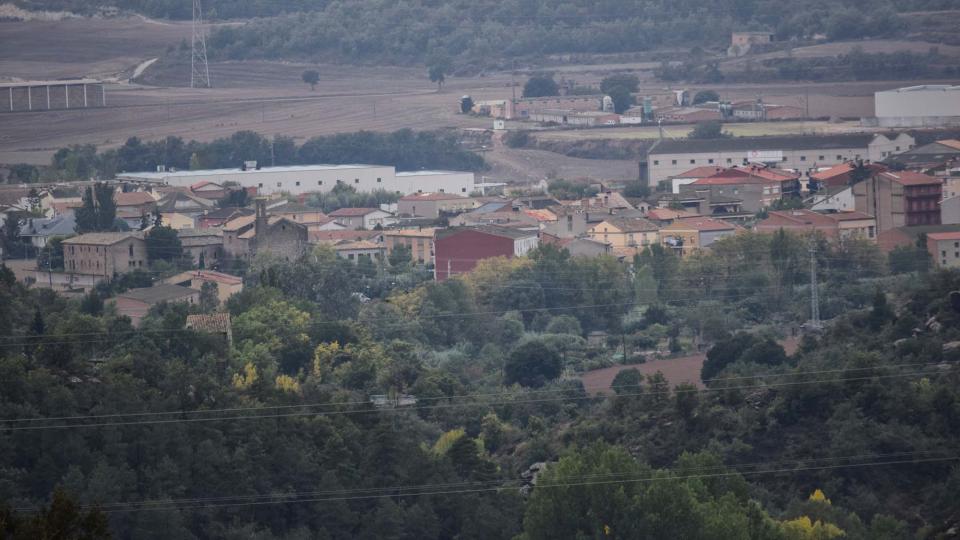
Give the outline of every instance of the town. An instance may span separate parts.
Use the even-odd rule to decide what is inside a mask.
[[[238,6],[224,0],[193,0],[192,9],[165,1],[121,8],[54,2],[0,7],[0,31],[20,60],[1,60],[0,162],[0,538],[261,538],[499,538],[523,540],[566,538],[951,539],[960,524],[960,110],[960,43],[951,24],[960,11],[916,2],[860,14],[852,1],[830,6],[744,5],[723,13],[703,4],[694,15],[672,5],[652,15],[645,2],[625,2],[618,16],[591,17],[589,3],[539,2],[377,6],[363,0],[352,6]],[[26,33],[48,31],[54,42],[34,45]]]

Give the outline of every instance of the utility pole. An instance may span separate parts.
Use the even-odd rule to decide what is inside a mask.
[[[274,136],[271,140],[271,167],[275,167],[275,138]]]
[[[191,88],[203,87],[207,89],[211,87],[203,22],[201,0],[193,0],[192,16],[191,65]]]
[[[811,313],[810,328],[815,331],[822,328],[820,317],[817,276],[817,250],[815,237],[811,234],[810,241],[810,246],[809,250],[811,267],[810,267]]]

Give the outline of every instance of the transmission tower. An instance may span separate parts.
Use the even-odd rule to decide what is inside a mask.
[[[202,9],[200,0],[193,0],[192,17],[192,39],[191,62],[191,88],[203,87],[207,88],[211,87],[203,22]]]
[[[811,318],[809,326],[813,330],[818,330],[822,328],[820,317],[818,289],[817,276],[817,250],[816,239],[811,236],[809,249],[811,265],[810,271],[811,311]]]

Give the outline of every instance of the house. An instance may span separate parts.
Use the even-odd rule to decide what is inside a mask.
[[[191,288],[167,284],[159,284],[152,287],[131,289],[118,295],[111,301],[116,307],[118,314],[130,317],[133,326],[137,327],[152,307],[162,303],[180,303],[195,304],[199,303],[200,291]]]
[[[232,326],[229,312],[219,312],[221,313],[203,314],[191,314],[187,316],[185,327],[196,332],[206,333],[221,336],[224,340],[228,348],[232,345]]]
[[[438,231],[434,240],[436,265],[434,271],[436,281],[443,281],[455,275],[471,272],[480,260],[496,257],[518,257],[526,255],[529,251],[537,247],[539,240],[537,232],[525,231],[517,229],[498,226],[485,225],[472,227],[459,227]]]
[[[273,206],[268,206],[269,215],[283,217],[306,226],[310,230],[332,230],[344,228],[343,226],[336,223],[334,219],[328,216],[318,208],[311,207],[301,204],[290,202],[286,202]]]
[[[62,243],[64,250],[64,265],[66,273],[89,275],[110,279],[115,275],[146,268],[147,262],[146,244],[142,232],[109,232],[107,233],[89,233],[66,239]]]
[[[384,244],[387,256],[391,255],[396,247],[402,245],[410,249],[412,261],[421,264],[433,264],[434,260],[434,236],[436,229],[432,228],[421,228],[419,229],[404,229],[385,231],[383,234]]]
[[[945,198],[940,202],[941,218],[941,223],[945,225],[952,224],[960,224],[960,195]]]
[[[327,214],[338,223],[343,226],[350,229],[360,229],[373,230],[376,226],[385,227],[395,223],[395,218],[388,212],[375,208],[342,208]]]
[[[781,229],[799,234],[814,232],[821,232],[828,240],[841,242],[846,239],[857,238],[872,240],[877,238],[875,218],[866,214],[854,211],[826,213],[820,213],[804,209],[795,210],[770,211],[767,218],[757,224],[754,229],[758,232],[772,233]]]
[[[910,171],[885,171],[877,174],[854,185],[853,190],[856,210],[875,217],[879,231],[906,226],[931,225],[940,224],[940,201],[942,197],[942,182],[938,178]]]
[[[21,240],[29,241],[32,246],[37,249],[41,249],[45,247],[50,239],[54,237],[68,237],[75,236],[76,222],[74,213],[71,211],[52,218],[29,218],[21,222],[20,233]]]
[[[613,252],[622,255],[632,256],[648,246],[659,242],[658,232],[659,228],[655,223],[643,218],[623,218],[613,217],[604,220],[600,223],[590,228],[588,232],[590,238],[595,241],[610,245]]]
[[[358,263],[361,259],[365,258],[377,265],[381,264],[384,260],[385,256],[385,247],[381,244],[372,242],[368,240],[362,240],[358,241],[343,241],[334,245],[333,248],[337,256],[348,260],[353,263]]]
[[[533,122],[548,123],[585,127],[612,126],[619,124],[620,116],[614,113],[601,111],[580,111],[572,109],[539,109],[541,110],[531,110],[527,118]]]
[[[598,241],[591,238],[559,238],[547,233],[541,233],[540,242],[543,245],[552,245],[566,250],[573,256],[594,257],[612,254],[612,247],[610,244]]]
[[[852,186],[846,185],[832,187],[828,187],[811,195],[806,201],[812,210],[821,212],[826,211],[852,211],[855,207],[855,201]]]
[[[218,300],[222,303],[226,302],[232,295],[243,291],[243,281],[240,277],[220,272],[208,270],[192,270],[184,272],[163,280],[164,284],[177,285],[200,291],[202,287],[206,283],[211,283],[216,284],[217,290]]]
[[[56,187],[48,190],[41,195],[41,208],[45,215],[55,217],[74,210],[82,206],[82,195],[80,189],[74,188],[64,188]]]
[[[727,52],[728,56],[736,57],[744,55],[748,53],[752,47],[759,45],[766,45],[772,43],[774,38],[774,34],[770,32],[750,31],[737,31],[731,33],[731,44]]]
[[[173,213],[178,213],[193,218],[199,217],[215,208],[215,204],[213,201],[201,198],[185,191],[174,191],[161,198],[157,203],[156,210],[162,214]]]
[[[259,198],[256,202],[256,214],[252,216],[245,216],[234,219],[223,226],[223,248],[226,255],[236,258],[249,258],[261,253],[268,253],[289,260],[297,259],[306,249],[308,242],[308,230],[306,226],[283,217],[267,215],[266,201]]]
[[[960,231],[954,232],[934,232],[926,234],[927,244],[927,249],[936,266],[942,268],[955,268],[960,267]]]
[[[737,197],[716,194],[709,188],[701,188],[685,189],[681,194],[663,193],[652,200],[656,207],[647,212],[646,217],[653,212],[656,217],[661,211],[670,209],[687,212],[692,215],[676,217],[691,217],[699,215],[710,216],[719,219],[744,219],[754,214],[743,210],[743,200]]]
[[[734,167],[720,171],[711,176],[699,179],[691,183],[680,186],[681,194],[709,194],[709,198],[722,197],[734,197],[742,200],[741,209],[748,212],[756,212],[771,205],[785,196],[799,195],[799,175],[795,173],[756,165],[746,167]]]
[[[225,207],[212,210],[197,218],[197,228],[203,229],[223,226],[227,222],[240,217],[254,215],[255,211],[251,208],[235,207]]]
[[[117,192],[114,197],[116,208],[116,217],[124,221],[131,229],[139,229],[143,217],[155,213],[157,206],[157,202],[149,193],[142,191],[134,192]]]
[[[193,195],[211,201],[218,201],[228,197],[233,189],[216,182],[203,180],[190,185],[189,188]]]
[[[894,169],[903,169],[927,173],[945,168],[950,164],[960,164],[960,139],[945,139],[909,149],[901,153],[895,153],[885,157],[883,163]]]
[[[384,232],[375,230],[364,230],[340,229],[338,230],[332,230],[308,231],[308,243],[317,245],[320,244],[333,245],[345,241],[357,241],[368,240],[375,243],[383,243]]]
[[[177,231],[184,252],[190,255],[194,265],[200,265],[202,257],[203,266],[207,268],[215,267],[224,254],[224,231],[220,229],[182,229]]]
[[[397,211],[400,216],[439,218],[441,214],[453,214],[473,209],[478,205],[476,200],[451,193],[418,193],[405,196],[399,199],[397,205]]]
[[[660,238],[663,245],[672,249],[681,257],[688,256],[700,250],[708,248],[717,240],[736,234],[742,228],[729,222],[705,217],[696,217],[676,220],[669,225],[660,229]]]
[[[717,166],[700,166],[683,172],[669,179],[671,186],[671,192],[679,195],[681,186],[690,184],[702,178],[707,178],[721,172],[723,169]]]
[[[195,226],[195,222],[194,218],[187,215],[176,213],[160,213],[161,225],[170,227],[176,230],[189,229],[193,229]]]

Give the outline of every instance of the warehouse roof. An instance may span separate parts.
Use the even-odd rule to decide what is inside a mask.
[[[221,175],[269,173],[305,172],[339,170],[353,170],[371,168],[393,168],[389,166],[358,164],[343,164],[339,165],[321,164],[311,165],[289,166],[253,168],[244,170],[237,168],[202,170],[187,170],[160,172],[128,172],[116,174],[118,178],[152,179],[159,181],[167,178],[180,177],[195,177]]]
[[[807,135],[759,137],[740,137],[716,139],[691,139],[663,140],[658,142],[650,151],[651,155],[760,150],[794,150],[866,147],[878,134],[839,134],[819,136]]]

